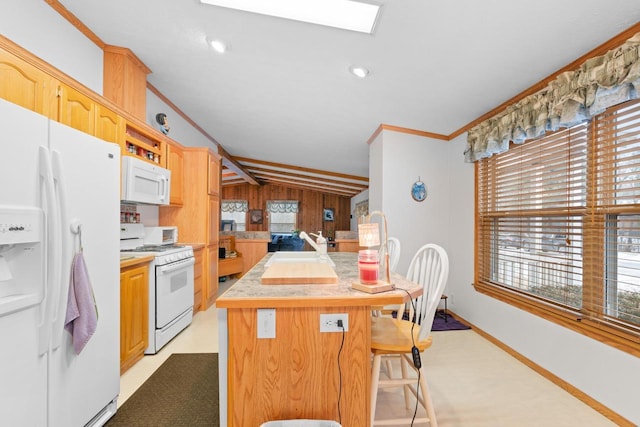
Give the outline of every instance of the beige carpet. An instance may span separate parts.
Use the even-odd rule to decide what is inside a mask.
[[[615,426],[615,424],[559,387],[515,359],[482,337],[472,330],[433,332],[433,346],[423,354],[422,362],[425,367],[439,427],[582,427]],[[391,389],[379,391],[376,419],[393,418],[397,416],[413,415],[414,406],[406,410],[401,392]]]

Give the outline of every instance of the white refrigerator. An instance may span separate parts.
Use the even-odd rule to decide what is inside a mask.
[[[119,216],[120,150],[117,144],[108,143],[0,99],[0,424],[10,426],[41,427],[62,427],[101,426],[115,413],[119,391],[119,297]],[[71,335],[64,327],[73,258],[81,246],[97,312],[95,330],[79,353],[74,349]]]

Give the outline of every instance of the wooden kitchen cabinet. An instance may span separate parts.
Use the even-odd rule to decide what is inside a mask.
[[[103,62],[103,91],[104,97],[110,100],[131,114],[138,119],[144,121],[146,113],[146,104],[147,76],[151,71],[130,49],[116,46],[107,45],[103,49],[104,53]]]
[[[238,252],[242,254],[243,264],[242,276],[246,273],[266,255],[268,251],[268,243],[271,241],[267,239],[235,239],[235,247]]]
[[[96,123],[96,116],[97,106],[96,102],[86,95],[64,84],[60,83],[58,89],[59,104],[58,117],[59,122],[89,134],[95,135]]]
[[[35,112],[57,120],[57,102],[56,95],[58,81],[29,63],[17,57],[4,49],[0,49],[0,98],[1,98]]]
[[[171,173],[170,205],[183,205],[184,181],[184,157],[182,148],[175,144],[167,144],[166,164]]]
[[[120,369],[121,375],[144,356],[144,352],[148,345],[148,295],[149,277],[148,264],[144,264],[121,269],[120,278]]]
[[[116,143],[121,145],[123,140],[125,127],[125,120],[119,115],[107,107],[97,104],[96,109],[96,119],[94,135],[97,137],[106,141]]]
[[[220,192],[221,172],[221,159],[218,155],[213,153],[209,153],[208,160],[208,194],[212,195],[219,196]]]
[[[218,277],[228,276],[232,276],[237,274],[241,275],[243,273],[244,263],[242,253],[238,252],[236,246],[236,241],[235,236],[229,235],[219,236],[219,248],[225,248],[226,258],[218,258]],[[230,255],[234,252],[234,256]]]
[[[195,313],[201,310],[203,305],[203,300],[202,298],[203,294],[204,272],[204,260],[203,258],[204,248],[200,248],[198,249],[194,249],[194,256],[195,260],[194,269],[194,304],[193,309],[194,313]]]
[[[205,310],[213,304],[217,298],[218,284],[218,236],[220,212],[219,187],[216,192],[211,187],[213,181],[220,185],[220,156],[207,148],[193,147],[183,147],[183,169],[184,189],[182,206],[160,206],[159,211],[159,225],[174,225],[178,227],[180,240],[184,242],[204,243],[203,255],[202,310]]]

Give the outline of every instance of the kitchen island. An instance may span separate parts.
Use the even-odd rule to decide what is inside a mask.
[[[370,425],[370,326],[372,306],[401,303],[422,292],[422,287],[395,274],[391,276],[397,290],[375,294],[370,294],[352,289],[350,285],[358,277],[356,253],[329,253],[340,281],[336,284],[263,285],[260,280],[265,268],[265,264],[272,254],[268,254],[215,302],[218,310],[220,378],[220,403],[221,425],[234,426],[258,426],[265,421],[289,419],[318,419],[339,421],[343,427],[364,427]],[[346,314],[348,331],[344,332],[320,332],[322,314]],[[272,320],[276,324],[272,330],[268,325]],[[257,338],[259,334],[273,338]]]

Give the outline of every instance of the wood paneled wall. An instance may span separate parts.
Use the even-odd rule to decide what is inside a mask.
[[[299,206],[298,223],[297,228],[303,231],[315,233],[321,229],[324,236],[335,238],[335,230],[350,230],[350,197],[335,195],[268,184],[259,186],[247,184],[228,186],[222,186],[222,200],[233,199],[248,201],[249,209],[263,209],[264,224],[251,224],[247,220],[246,231],[268,231],[268,212],[266,212],[266,202],[270,200],[299,200]],[[323,221],[323,208],[334,208],[334,221],[330,222]]]

